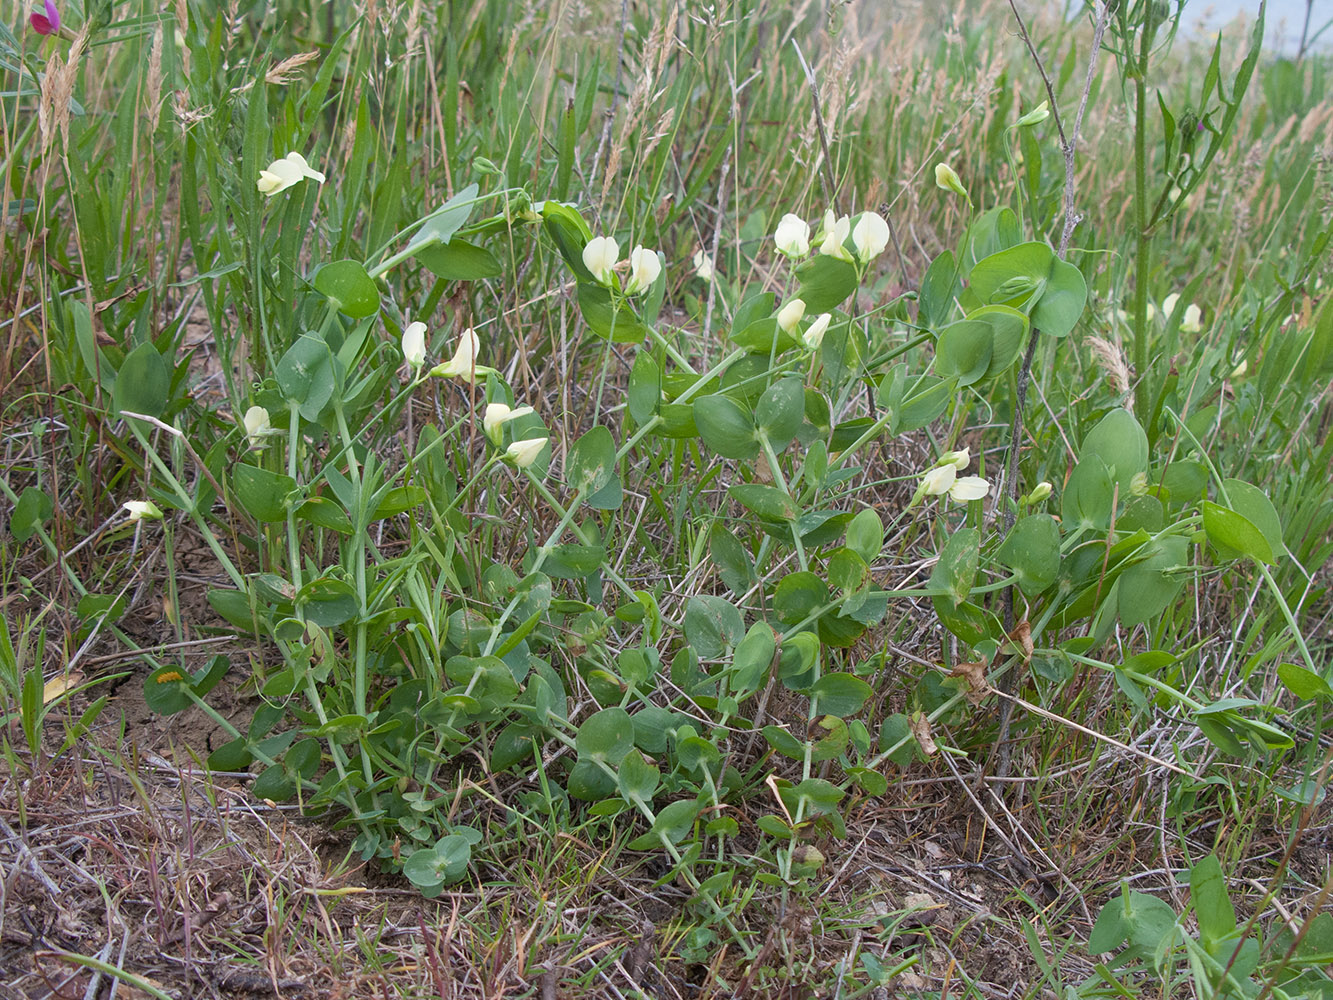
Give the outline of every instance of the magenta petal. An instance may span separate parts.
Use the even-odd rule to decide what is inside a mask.
[[[39,33],[45,35],[57,33],[60,27],[60,18],[58,10],[53,0],[45,0],[45,16],[35,13],[30,15],[30,21],[34,29]]]

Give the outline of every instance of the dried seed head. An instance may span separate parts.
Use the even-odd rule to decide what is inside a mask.
[[[302,66],[318,58],[319,52],[311,51],[297,54],[281,61],[270,68],[265,75],[265,82],[271,85],[285,85],[293,80],[297,70]]]
[[[1119,346],[1107,340],[1091,335],[1087,340],[1097,363],[1118,394],[1124,395],[1129,392],[1131,381],[1127,363]],[[1126,400],[1126,407],[1132,410],[1132,397]]]
[[[162,64],[163,29],[159,21],[151,44],[146,84],[146,105],[150,126],[150,133],[156,132],[160,117],[163,79]]]

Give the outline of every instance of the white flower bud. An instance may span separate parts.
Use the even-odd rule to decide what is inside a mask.
[[[785,333],[793,334],[804,314],[805,304],[801,298],[793,298],[780,309],[777,315],[777,324]]]

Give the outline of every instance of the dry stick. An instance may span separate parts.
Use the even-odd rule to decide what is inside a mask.
[[[964,779],[948,753],[940,755],[962,789],[987,826],[994,832],[1010,851],[1015,869],[1027,868],[1028,877],[1036,877],[1031,865],[1023,851],[1005,833],[977,797]],[[1022,827],[1004,805],[997,795],[992,791],[992,795],[1004,810],[1019,832],[1048,865],[1072,891],[1079,902],[1085,918],[1092,920],[1082,893],[1077,886]]]
[[[1028,50],[1045,85],[1065,160],[1066,177],[1062,233],[1057,254],[1060,259],[1064,259],[1073,230],[1082,217],[1074,214],[1076,149],[1095,74],[1096,62],[1109,16],[1109,5],[1100,0],[1084,86],[1076,114],[1073,130],[1067,137],[1052,82],[1032,42],[1024,22],[1013,0],[1008,2],[1018,24],[1020,36]],[[1023,362],[1018,375],[1004,480],[1004,495],[1008,501],[1003,512],[1003,531],[1006,536],[1014,524],[1018,490],[1017,481],[1019,449],[1023,428],[1023,413],[1039,331],[1035,326],[1031,331]],[[1008,776],[1011,751],[1009,735],[1013,704],[1009,699],[1015,672],[1009,671],[1000,678],[999,691],[1004,697],[1000,713],[995,774],[1002,778]],[[1004,591],[1004,626],[1007,634],[1014,629],[1014,595],[1011,587]]]
[[[826,202],[833,210],[836,216],[838,213],[836,201],[836,185],[832,170],[832,162],[825,125],[823,118],[818,87],[812,70],[805,58],[797,41],[793,38],[791,42],[804,72],[811,95],[814,114],[823,157],[823,171],[820,176]]]
[[[1272,887],[1266,894],[1266,898],[1276,899],[1280,879],[1288,869],[1288,865],[1312,819],[1316,802],[1326,786],[1333,761],[1333,749],[1326,756],[1316,778],[1311,803],[1303,807],[1294,832],[1275,871]],[[1302,927],[1295,936],[1284,955],[1280,969],[1284,969],[1291,960],[1309,932],[1316,916],[1323,911],[1333,890],[1333,874],[1329,874],[1319,891]],[[1243,945],[1250,937],[1250,933],[1264,907],[1256,906],[1245,925],[1223,972],[1228,974],[1239,956]],[[1257,1000],[1266,1000],[1272,992],[1278,972],[1266,982]]]

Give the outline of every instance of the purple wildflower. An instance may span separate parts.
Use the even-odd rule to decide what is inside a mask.
[[[53,0],[45,0],[45,15],[34,13],[30,14],[30,21],[34,30],[43,35],[48,35],[58,33],[60,26],[60,18],[58,10]]]

